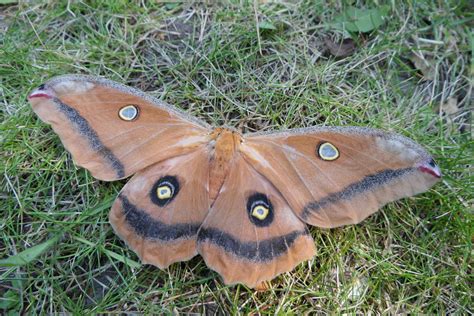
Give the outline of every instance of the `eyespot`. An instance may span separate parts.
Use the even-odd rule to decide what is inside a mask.
[[[131,104],[123,107],[119,110],[118,114],[121,119],[125,121],[132,121],[136,119],[138,117],[139,111],[138,107],[135,105],[131,105]]]
[[[247,203],[247,209],[250,221],[254,224],[259,227],[264,227],[270,225],[274,218],[273,207],[271,203],[265,194],[259,193],[254,193],[248,198]]]
[[[268,208],[262,205],[257,205],[253,208],[252,212],[252,216],[260,220],[263,220],[268,216],[269,210]]]
[[[337,159],[339,156],[339,152],[337,148],[332,144],[328,142],[321,142],[317,150],[318,156],[322,159],[327,161],[331,161]]]
[[[173,194],[174,188],[171,184],[167,183],[163,183],[162,185],[157,188],[157,192],[156,192],[158,199],[162,200],[165,199],[169,199]]]
[[[164,176],[157,181],[153,186],[150,192],[150,198],[153,203],[161,207],[165,206],[169,203],[176,197],[178,193],[180,188],[178,180],[175,176]]]

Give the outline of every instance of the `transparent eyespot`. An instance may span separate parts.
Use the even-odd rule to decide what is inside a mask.
[[[328,142],[323,142],[325,143],[320,144],[318,150],[318,156],[322,159],[327,161],[331,161],[337,159],[339,156],[339,152],[337,148],[332,144]]]
[[[121,119],[125,121],[131,121],[137,118],[139,113],[138,107],[134,105],[126,105],[120,109],[118,114]]]
[[[157,196],[160,200],[167,199],[171,198],[173,194],[173,191],[171,187],[167,185],[161,185],[163,186],[159,186],[156,191],[157,195]]]
[[[252,216],[260,220],[263,220],[268,216],[269,210],[268,208],[262,205],[258,205],[254,207],[252,211]]]

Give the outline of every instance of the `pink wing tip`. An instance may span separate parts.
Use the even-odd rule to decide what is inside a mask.
[[[419,170],[430,174],[437,178],[441,178],[442,175],[440,169],[436,164],[432,158],[431,160],[426,163],[423,163],[423,164],[419,166]]]
[[[29,101],[30,99],[39,98],[49,98],[47,99],[53,98],[53,93],[43,85],[41,85],[31,93],[28,97]]]

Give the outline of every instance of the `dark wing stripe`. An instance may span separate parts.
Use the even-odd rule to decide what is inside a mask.
[[[198,237],[198,242],[208,242],[220,247],[226,252],[231,253],[240,258],[244,258],[251,261],[258,262],[266,262],[274,260],[277,257],[287,252],[288,250],[299,236],[308,235],[310,234],[307,230],[301,231],[294,231],[288,234],[256,242],[243,242],[220,230],[215,228],[201,228]]]
[[[144,210],[138,208],[128,200],[126,196],[120,193],[119,198],[121,200],[126,220],[129,226],[140,236],[147,239],[151,239],[163,241],[173,241],[182,238],[189,238],[195,236],[200,226],[200,223],[183,223],[171,225],[166,224],[149,216]]]
[[[301,215],[303,220],[306,220],[312,212],[317,212],[327,206],[338,202],[342,200],[347,200],[380,186],[399,178],[416,170],[416,168],[405,168],[403,169],[394,169],[396,170],[389,169],[381,171],[375,174],[369,175],[357,182],[350,184],[340,191],[331,194],[317,201],[312,201],[305,206]]]
[[[84,117],[82,117],[78,111],[56,98],[55,97],[54,101],[60,111],[65,115],[78,131],[82,135],[87,138],[93,150],[101,155],[110,163],[111,167],[116,171],[117,177],[121,178],[125,176],[124,166],[118,158],[114,155],[112,151],[103,144],[100,140],[96,132],[92,128]]]

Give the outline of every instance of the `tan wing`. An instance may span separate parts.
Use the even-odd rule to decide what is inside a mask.
[[[209,154],[204,147],[195,152],[163,161],[137,173],[125,186],[114,203],[109,216],[110,221],[116,233],[136,252],[143,262],[164,268],[174,262],[188,260],[197,254],[196,247],[197,232],[209,209],[208,181],[209,175]]]
[[[282,273],[291,270],[302,261],[310,259],[315,253],[314,243],[304,223],[296,217],[283,198],[267,180],[256,172],[250,165],[237,154],[234,158],[233,164],[220,192],[201,228],[198,237],[198,250],[208,266],[219,273],[223,277],[225,284],[243,283],[250,287],[254,287],[262,281],[269,280]]]
[[[349,224],[358,223],[387,203],[405,197],[425,191],[438,181],[441,175],[430,155],[419,145],[407,138],[373,129],[352,127],[336,127],[334,128],[308,128],[272,134],[261,134],[247,135],[241,147],[241,151],[249,162],[276,187],[290,206],[301,219],[312,225],[329,228]]]
[[[70,75],[53,78],[31,93],[29,99],[35,112],[44,121],[51,125],[77,164],[91,171],[92,175],[98,179],[110,181],[126,177],[156,162],[195,150],[201,144],[208,141],[207,135],[209,131],[207,124],[187,116],[174,108],[139,91],[108,80],[86,76]]]

